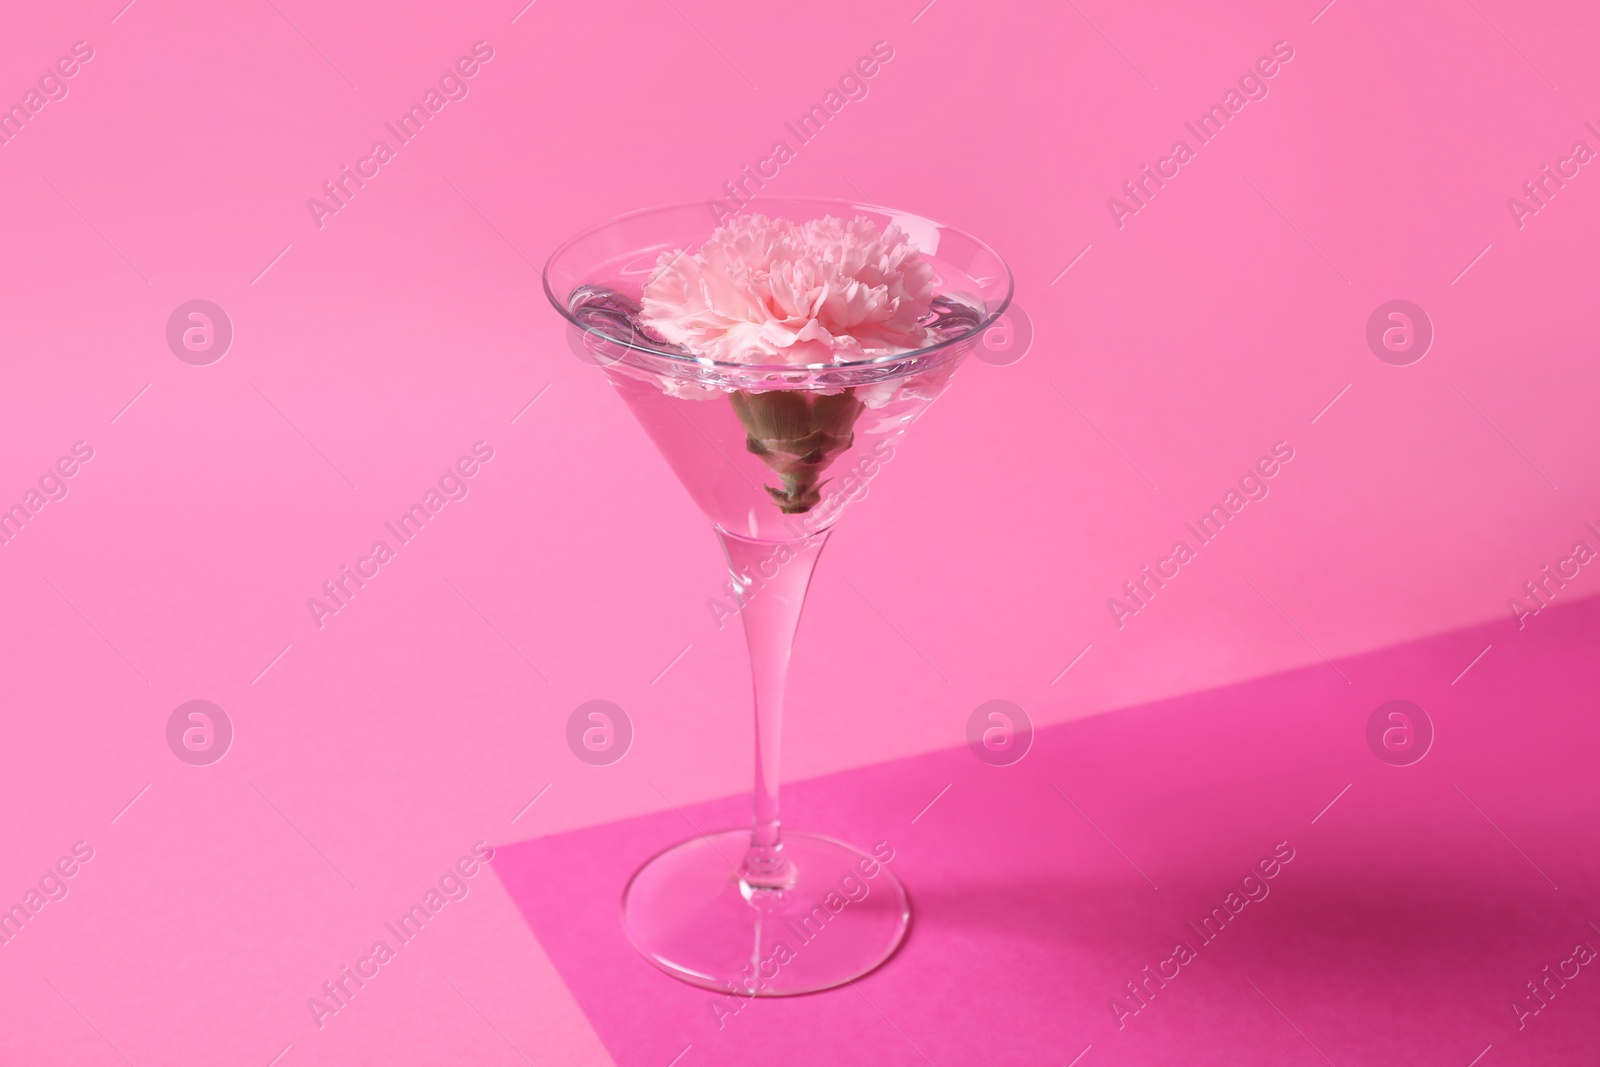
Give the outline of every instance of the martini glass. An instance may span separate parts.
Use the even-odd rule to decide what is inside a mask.
[[[895,853],[887,841],[862,850],[821,835],[782,830],[779,815],[779,749],[787,669],[806,590],[832,526],[892,459],[906,428],[926,411],[980,335],[1004,312],[1013,291],[1009,268],[990,248],[962,232],[907,212],[838,200],[772,198],[747,204],[750,211],[802,223],[822,216],[869,218],[881,231],[894,224],[906,234],[935,271],[930,343],[921,349],[875,358],[852,356],[806,365],[724,362],[696,356],[653,336],[637,319],[642,285],[663,254],[698,250],[718,223],[712,209],[700,203],[632,212],[587,231],[558,248],[544,269],[545,294],[568,323],[569,341],[580,358],[601,368],[711,523],[729,562],[724,610],[739,615],[745,629],[754,688],[754,797],[752,826],[701,835],[661,852],[639,869],[623,892],[623,923],[632,945],[655,965],[688,983],[747,996],[793,995],[835,987],[872,970],[893,954],[905,935],[911,913],[906,891],[887,865]]]

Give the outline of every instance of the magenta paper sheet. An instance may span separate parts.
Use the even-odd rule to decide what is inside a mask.
[[[1563,613],[1541,648],[1514,646],[1463,689],[1448,676],[1484,631],[1466,631],[1338,663],[1362,692],[1411,694],[1434,706],[1435,751],[1408,767],[1374,760],[1340,674],[1326,665],[1042,730],[1021,763],[986,767],[963,747],[809,780],[789,790],[793,817],[859,842],[888,842],[914,899],[914,932],[891,965],[848,988],[788,1000],[724,998],[671,981],[634,953],[617,924],[617,888],[644,856],[689,834],[738,824],[743,800],[710,803],[502,847],[495,869],[618,1064],[808,1062],[949,1063],[1254,1064],[1464,1064],[1486,1051],[1500,1064],[1581,1063],[1599,1035],[1600,985],[1588,971],[1600,933],[1586,904],[1600,874],[1584,823],[1598,796],[1588,766],[1598,730],[1586,707],[1598,674],[1592,651],[1600,614],[1591,606]],[[1512,729],[1498,722],[1504,707],[1526,708],[1537,724]],[[1555,734],[1575,742],[1559,754],[1544,743]]]

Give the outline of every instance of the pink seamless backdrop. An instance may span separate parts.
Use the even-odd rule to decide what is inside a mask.
[[[1539,661],[1552,612],[1517,625],[1506,603],[1600,524],[1593,313],[1600,178],[1588,163],[1520,226],[1506,202],[1600,127],[1599,12],[1581,3],[1075,4],[626,2],[603,8],[555,0],[406,4],[112,0],[12,7],[0,35],[0,105],[19,100],[81,40],[94,54],[0,149],[0,505],[19,501],[80,440],[94,455],[0,552],[0,650],[7,742],[0,750],[0,904],[19,899],[78,840],[95,856],[0,952],[0,1063],[623,1063],[498,876],[484,872],[345,1009],[318,1028],[305,1004],[477,840],[499,846],[611,824],[749,788],[748,684],[741,633],[714,620],[722,562],[702,519],[597,372],[573,358],[539,288],[539,265],[567,235],[625,209],[713,197],[784,138],[796,152],[768,188],[894,205],[974,232],[1009,259],[1035,341],[1012,365],[970,361],[831,540],[796,645],[784,777],[831,775],[958,747],[977,704],[1009,698],[1040,727],[1303,669],[1322,672],[1355,731],[1389,690],[1333,664],[1444,634],[1472,633],[1435,671],[1441,704],[1515,650],[1548,671],[1473,723],[1491,738],[1560,704],[1551,744],[1588,746],[1560,678],[1593,649],[1593,630]],[[344,609],[318,627],[305,604],[481,440],[494,458]],[[1120,625],[1106,605],[1280,440],[1295,457],[1143,610]],[[306,205],[480,40],[494,51],[455,99],[321,225]],[[1121,227],[1107,205],[1279,41],[1294,51],[1253,99]],[[565,748],[566,716],[595,697],[623,706],[637,734],[621,763],[590,768]],[[222,706],[236,734],[223,761],[194,768],[167,749],[167,718],[191,698]],[[1425,308],[1436,337],[1419,363],[1388,366],[1366,346],[1368,316],[1395,297]],[[235,334],[221,361],[193,367],[167,348],[168,316],[196,297],[223,307]],[[894,55],[806,145],[787,129],[879,42]],[[1511,796],[1554,772],[1533,755],[1482,774]],[[1569,846],[1593,854],[1593,795],[1578,793]],[[1573,603],[1600,590],[1587,566],[1555,598]],[[1503,1000],[1534,974],[1520,957],[1503,967]]]

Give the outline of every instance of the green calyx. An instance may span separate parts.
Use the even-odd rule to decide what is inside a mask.
[[[840,393],[827,395],[800,390],[778,390],[756,393],[737,391],[727,394],[747,435],[747,448],[779,476],[781,487],[763,486],[784,514],[805,513],[821,501],[819,477],[835,458],[853,445],[853,425],[864,407],[849,388]]]

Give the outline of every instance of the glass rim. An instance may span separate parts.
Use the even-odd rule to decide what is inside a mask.
[[[741,203],[740,213],[749,205],[812,203],[888,216],[902,215],[924,220],[940,230],[957,234],[993,258],[1004,273],[1005,292],[1000,302],[970,329],[933,345],[875,357],[837,362],[794,364],[750,363],[670,352],[640,344],[592,328],[576,319],[566,300],[558,298],[551,285],[551,271],[556,262],[579,243],[611,227],[638,217],[706,206],[700,201],[681,201],[632,210],[597,223],[568,238],[553,250],[541,270],[542,287],[548,300],[570,327],[617,347],[686,365],[735,371],[780,374],[812,373],[857,368],[890,367],[897,363],[925,357],[971,341],[992,326],[1008,308],[1015,294],[1015,279],[1008,262],[989,245],[965,231],[913,212],[887,206],[833,197],[797,196],[793,197],[756,197]]]

